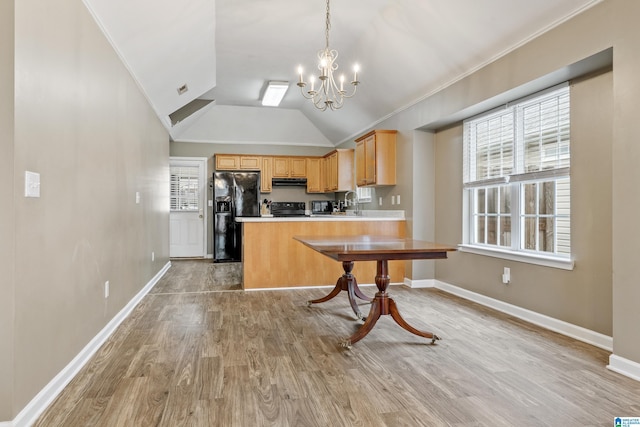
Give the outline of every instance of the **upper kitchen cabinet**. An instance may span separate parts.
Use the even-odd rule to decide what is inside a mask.
[[[359,186],[373,186],[396,185],[396,130],[374,130],[356,139],[355,159],[356,169],[356,184]]]
[[[307,187],[307,193],[324,193],[324,159],[320,157],[311,157],[306,159]]]
[[[288,177],[297,178],[306,178],[307,174],[306,169],[306,157],[273,157],[273,177],[288,178]]]
[[[325,155],[323,160],[324,164],[324,191],[328,192],[347,191],[355,189],[353,172],[354,154],[354,149],[337,149]]]
[[[261,170],[261,156],[243,155],[217,154],[215,156],[215,164],[216,170]]]
[[[268,193],[272,192],[272,187],[273,165],[273,157],[262,157],[261,178],[261,193]]]

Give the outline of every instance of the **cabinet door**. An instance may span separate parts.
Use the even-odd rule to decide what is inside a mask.
[[[327,157],[327,185],[329,191],[337,191],[338,187],[338,155],[336,151]]]
[[[365,161],[364,162],[365,167],[364,176],[364,180],[366,184],[376,184],[376,135],[372,135],[365,139],[364,142],[365,149],[364,150]]]
[[[289,177],[289,158],[285,157],[273,157],[273,177]]]
[[[305,160],[307,163],[306,169],[307,175],[307,193],[320,193],[324,191],[321,181],[322,158],[309,158]]]
[[[396,185],[396,133],[382,131],[376,134],[375,145],[375,157],[376,161],[375,170],[375,185]]]
[[[273,159],[270,157],[262,157],[261,179],[261,192],[268,193],[272,191],[272,181],[273,163]]]
[[[239,168],[243,170],[260,170],[261,166],[261,157],[257,156],[240,156]]]
[[[290,162],[289,177],[298,177],[303,178],[307,177],[306,167],[307,161],[306,163],[307,158],[301,158],[291,157]]]
[[[354,178],[354,149],[341,149],[337,151],[337,187],[336,191],[347,191],[355,189]]]
[[[329,162],[327,157],[323,157],[321,163],[321,185],[324,193],[325,192],[330,192],[329,188],[328,167]]]
[[[240,159],[238,155],[215,154],[215,166],[216,170],[235,170],[239,169],[240,163]]]
[[[357,141],[356,144],[355,154],[356,176],[356,183],[358,186],[362,186],[366,185],[365,172],[365,146],[364,141]]]

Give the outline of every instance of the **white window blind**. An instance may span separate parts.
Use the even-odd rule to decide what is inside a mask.
[[[196,166],[170,166],[170,184],[171,188],[170,201],[170,209],[177,211],[199,211],[199,190],[200,186],[199,181],[199,168]]]

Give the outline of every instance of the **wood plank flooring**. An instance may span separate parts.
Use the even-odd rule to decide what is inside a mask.
[[[362,324],[354,318],[345,294],[323,304],[307,307],[305,301],[325,295],[329,289],[286,290],[242,292],[215,276],[212,262],[173,261],[170,270],[40,418],[36,426],[502,426],[612,426],[614,416],[640,416],[640,383],[605,369],[609,353],[434,289],[410,289],[395,285],[389,289],[405,319],[415,327],[431,330],[443,338],[436,346],[405,331],[384,315],[370,334],[347,351],[337,344]],[[365,287],[364,292],[372,296],[375,288]]]

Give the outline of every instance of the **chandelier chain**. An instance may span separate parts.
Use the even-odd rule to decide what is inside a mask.
[[[327,0],[326,7],[326,27],[325,31],[326,41],[326,48],[328,51],[329,47],[329,34],[331,26],[330,21],[330,0]]]

